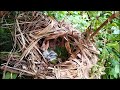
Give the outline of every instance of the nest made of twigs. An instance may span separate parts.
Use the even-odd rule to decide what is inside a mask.
[[[99,52],[96,48],[93,42],[92,43],[89,39],[85,39],[85,38],[84,34],[72,27],[72,25],[68,24],[63,21],[61,22],[57,22],[54,18],[44,15],[40,12],[23,12],[17,16],[15,21],[16,21],[14,26],[15,28],[14,36],[14,40],[17,44],[19,47],[19,52],[21,53],[20,57],[17,58],[16,62],[14,62],[12,66],[7,65],[8,70],[10,69],[18,71],[19,74],[24,75],[33,76],[34,78],[55,79],[78,79],[76,78],[83,79],[88,79],[90,78],[89,73],[91,68],[97,63],[98,59],[97,54],[98,56]],[[54,50],[56,46],[63,47],[65,47],[67,51],[68,55],[67,57],[64,61],[62,60],[58,63],[57,64],[53,64],[49,63],[47,59],[43,56],[43,51],[48,50],[48,48]],[[12,55],[11,58],[11,62],[13,58],[13,56]]]

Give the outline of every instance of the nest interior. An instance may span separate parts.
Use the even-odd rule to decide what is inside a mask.
[[[40,12],[30,11],[32,12],[24,12],[20,13],[15,19],[14,32],[13,38],[14,36],[14,42],[18,45],[19,49],[18,51],[21,54],[17,57],[13,55],[10,57],[10,61],[8,62],[12,62],[12,66],[8,65],[6,66],[8,70],[11,70],[22,75],[24,75],[31,76],[35,78],[48,79],[89,79],[90,77],[89,73],[91,68],[97,63],[98,59],[97,54],[98,56],[99,52],[96,48],[93,42],[89,40],[89,38],[86,39],[85,35],[78,30],[72,27],[72,25],[64,22],[65,21],[58,22],[53,18],[45,15]],[[57,63],[51,63],[43,54],[43,52],[48,50],[52,50],[56,52],[57,54]],[[1,67],[5,69],[5,66]]]

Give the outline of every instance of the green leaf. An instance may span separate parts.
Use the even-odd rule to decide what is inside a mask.
[[[101,57],[105,59],[106,58],[108,58],[106,57],[110,54],[109,53],[106,48],[103,48],[102,52]]]
[[[115,38],[118,36],[111,34],[110,34],[107,36],[108,40],[109,41],[113,41],[111,42],[117,41],[115,40],[120,38]]]
[[[113,75],[110,75],[110,79],[114,79]]]
[[[97,11],[90,11],[88,12],[90,16],[91,17],[96,17],[98,15]]]
[[[13,73],[12,74],[12,79],[16,79],[17,78],[17,74]]]
[[[4,80],[5,79],[10,79],[11,77],[11,73],[10,72],[6,72]]]
[[[118,74],[116,72],[114,75],[115,78],[118,78]]]
[[[9,72],[6,72],[4,80],[5,79],[16,79],[17,75],[17,74]]]
[[[114,48],[119,52],[120,48],[119,47],[119,43],[117,42],[111,42],[113,43],[108,43],[107,46]]]
[[[117,24],[116,23],[112,23],[112,26],[117,26]]]
[[[115,70],[116,69],[112,68],[111,69],[109,72],[110,75],[114,75],[115,74]]]
[[[120,69],[119,71],[120,66],[118,65],[115,66],[115,71],[116,73],[120,73]]]
[[[112,65],[113,66],[119,65],[119,62],[117,60],[111,59],[110,62]]]

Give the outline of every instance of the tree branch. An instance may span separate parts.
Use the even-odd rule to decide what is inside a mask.
[[[94,36],[98,33],[101,28],[103,28],[103,26],[104,26],[113,19],[119,16],[120,14],[119,10],[118,12],[117,12],[113,14],[103,23],[101,25],[90,37],[90,38],[94,38],[92,37]]]
[[[6,72],[7,71],[18,74],[21,72],[24,74],[22,75],[33,76],[35,75],[35,73],[28,71],[16,68],[8,66],[6,66]],[[5,66],[1,66],[3,67],[0,67],[1,70],[4,70],[5,68]]]

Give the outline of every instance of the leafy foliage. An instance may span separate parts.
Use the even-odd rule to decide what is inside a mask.
[[[6,72],[4,80],[5,79],[16,79],[17,76],[18,75],[10,72]]]

